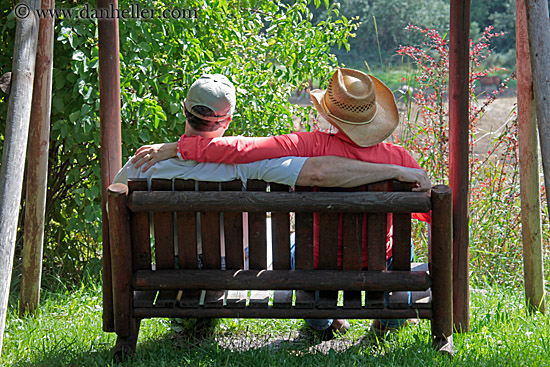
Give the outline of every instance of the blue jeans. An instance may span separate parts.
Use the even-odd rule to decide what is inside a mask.
[[[330,327],[334,319],[305,319],[305,322],[312,328],[318,330],[324,330]],[[380,319],[381,325],[390,328],[398,328],[406,322],[406,319]],[[290,241],[291,261],[291,267],[294,271],[295,267],[295,234],[292,232]],[[392,262],[393,258],[391,256],[387,261],[387,270],[392,270]],[[411,239],[411,257],[410,261],[414,263],[414,246]],[[385,300],[386,306],[389,302],[389,296],[387,292],[385,294]],[[411,303],[411,292],[408,292],[409,299],[409,303]]]

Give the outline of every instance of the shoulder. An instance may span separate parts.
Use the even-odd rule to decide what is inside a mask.
[[[380,143],[381,148],[387,151],[391,155],[393,159],[402,163],[398,164],[405,167],[420,168],[420,166],[417,162],[412,156],[404,147],[390,143]]]

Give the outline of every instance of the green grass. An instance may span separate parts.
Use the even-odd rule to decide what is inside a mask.
[[[379,339],[367,333],[368,320],[352,320],[352,331],[345,337],[327,343],[336,350],[317,351],[327,344],[314,339],[300,340],[295,338],[306,330],[302,320],[222,320],[215,330],[215,337],[196,342],[180,337],[170,329],[169,321],[161,319],[143,321],[136,355],[121,366],[285,366],[356,366],[539,366],[550,365],[550,317],[539,314],[528,315],[524,308],[522,290],[490,288],[471,292],[471,332],[454,335],[456,354],[451,361],[430,348],[429,321],[424,321],[417,327],[410,327],[385,339]],[[112,366],[111,349],[115,342],[114,334],[104,333],[101,328],[101,300],[100,287],[92,285],[76,291],[62,294],[45,293],[39,313],[34,317],[18,318],[15,306],[9,309],[1,363],[4,366]],[[231,344],[240,346],[241,351],[232,351],[226,347]],[[282,339],[277,343],[273,343],[272,338]]]

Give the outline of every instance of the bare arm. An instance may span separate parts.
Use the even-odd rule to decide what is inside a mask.
[[[414,191],[427,191],[431,189],[432,185],[425,170],[405,167],[388,164],[378,164],[360,161],[347,158],[332,156],[325,156],[323,157],[313,157],[308,159],[303,166],[297,179],[296,185],[305,186],[346,187],[353,187],[372,183],[391,179],[395,179],[399,181],[415,183]]]

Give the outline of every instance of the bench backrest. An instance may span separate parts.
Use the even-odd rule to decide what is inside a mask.
[[[166,180],[156,179],[151,182],[150,192],[146,180],[133,180],[129,182],[133,265],[134,270],[150,270],[153,262],[157,270],[172,269],[221,269],[223,260],[225,269],[243,269],[245,265],[243,254],[243,238],[248,237],[249,269],[267,269],[267,242],[271,243],[273,269],[290,269],[290,252],[291,212],[295,212],[296,269],[308,270],[313,268],[314,212],[318,217],[319,269],[337,269],[338,237],[338,226],[343,224],[343,269],[348,270],[360,270],[363,238],[367,238],[368,270],[384,270],[386,265],[386,232],[387,220],[393,220],[393,270],[410,270],[411,211],[429,211],[432,207],[427,193],[396,192],[410,190],[410,186],[389,182],[379,183],[353,189],[322,189],[314,194],[311,187],[298,187],[292,194],[288,186],[255,180],[249,181],[245,190],[240,181],[219,183],[213,182],[197,182],[190,180]],[[271,212],[271,237],[267,239],[266,212]],[[242,212],[248,212],[248,233],[243,233]],[[154,230],[151,238],[150,219]],[[386,214],[393,211],[393,219]],[[340,224],[339,213],[344,213]],[[367,232],[363,233],[365,221]]]

